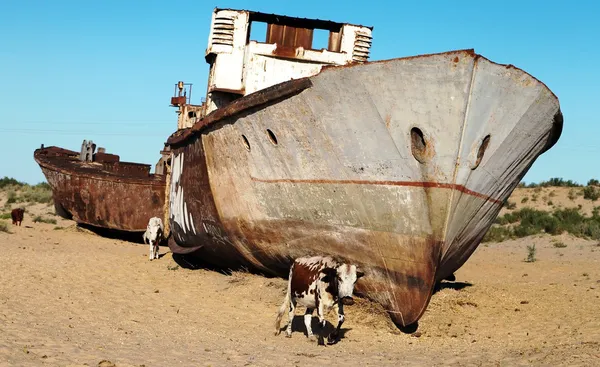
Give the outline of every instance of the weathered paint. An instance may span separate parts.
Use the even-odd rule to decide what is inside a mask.
[[[125,162],[81,162],[78,158],[80,153],[56,147],[47,147],[35,150],[34,158],[39,165],[52,189],[54,202],[57,214],[67,218],[71,218],[77,222],[92,225],[101,228],[132,232],[145,232],[149,217],[163,217],[166,180],[164,175],[154,175],[149,173],[150,165]]]
[[[173,176],[174,193],[182,192],[183,201],[170,216],[174,235],[169,244],[174,252],[195,252],[206,261],[221,264],[241,263],[284,277],[294,257],[328,254],[359,265],[367,274],[357,285],[357,291],[382,304],[398,325],[408,325],[418,320],[427,307],[435,282],[457,270],[468,259],[499,212],[503,203],[539,155],[556,143],[563,125],[558,100],[545,85],[518,68],[496,64],[468,50],[325,69],[309,79],[305,88],[284,97],[272,95],[277,88],[261,91],[237,101],[227,113],[214,112],[185,132],[176,133],[169,139],[174,157],[182,165],[177,177]],[[196,234],[180,221],[186,210]],[[280,89],[303,80],[297,80],[275,86]],[[252,98],[264,101],[260,104],[245,103]],[[488,136],[485,149],[479,149]]]
[[[213,13],[205,58],[210,65],[206,106],[207,113],[223,107],[238,98],[285,81],[315,75],[319,72],[324,65],[343,65],[368,61],[372,39],[372,28],[363,26],[326,21],[296,18],[255,12],[245,10],[215,9]],[[322,29],[330,32],[328,48],[319,50],[313,49],[313,29]],[[267,22],[267,32],[265,42],[250,41],[250,30],[253,22]]]

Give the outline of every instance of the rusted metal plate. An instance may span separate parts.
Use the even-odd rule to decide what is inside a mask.
[[[124,231],[145,231],[149,218],[156,216],[162,218],[165,199],[165,176],[149,174],[149,165],[125,162],[79,162],[78,157],[79,153],[56,147],[48,147],[35,150],[34,158],[39,165],[52,189],[55,206],[59,215],[73,219],[78,222],[103,228]]]
[[[328,69],[309,79],[310,87],[282,98],[271,98],[268,92],[256,94],[261,103],[251,103],[252,94],[236,101],[222,111],[218,110],[180,136],[172,136],[173,165],[170,196],[171,249],[176,253],[197,253],[206,261],[221,264],[240,263],[284,277],[294,257],[316,254],[330,255],[359,264],[367,273],[357,284],[357,291],[382,304],[396,324],[406,326],[418,320],[425,310],[436,282],[459,268],[466,261],[496,217],[502,204],[540,154],[557,142],[562,122],[558,100],[545,85],[519,69],[494,63],[468,50],[392,60]],[[293,85],[294,81],[276,86]]]
[[[248,110],[269,103],[274,103],[279,100],[294,95],[311,86],[311,82],[307,77],[300,79],[296,79],[286,83],[275,85],[234,101],[227,106],[214,111],[194,124],[191,128],[180,130],[170,136],[166,144],[174,146],[203,130],[205,128],[229,117],[235,116]]]

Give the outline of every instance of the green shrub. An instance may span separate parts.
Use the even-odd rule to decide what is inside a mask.
[[[596,179],[590,179],[587,184],[587,186],[600,186],[600,181]]]
[[[22,187],[18,200],[20,202],[45,203],[50,203],[52,200],[52,192],[48,184],[39,184],[38,185],[32,186],[26,185]]]
[[[505,227],[497,226],[492,226],[488,231],[481,242],[501,242],[512,238],[512,234],[510,229]]]
[[[52,202],[52,192],[49,184],[44,182],[32,186],[27,184],[22,184],[19,186],[13,186],[9,189],[6,203],[7,207],[11,204],[20,202],[33,203],[48,203]]]
[[[20,182],[13,178],[10,178],[5,176],[4,178],[0,179],[0,189],[10,186],[14,186],[18,187],[24,185],[24,183]]]
[[[0,232],[11,233],[9,230],[8,225],[6,222],[0,221]]]
[[[547,181],[542,181],[539,185],[539,186],[546,187],[580,187],[581,185],[571,180],[564,180],[561,178],[552,178]]]
[[[577,196],[575,190],[571,189],[570,189],[568,193],[568,198],[572,201],[574,201],[575,200]]]
[[[45,218],[39,215],[33,219],[34,224],[35,223],[40,223],[38,222],[50,224],[55,224],[57,223],[56,219],[52,218]]]
[[[535,244],[531,245],[528,245],[527,248],[527,257],[526,262],[535,262],[536,260],[536,256],[535,258],[536,253],[536,249]]]
[[[598,200],[599,197],[600,199],[600,190],[597,189],[593,186],[586,186],[583,190],[583,195],[584,199],[586,199],[594,201]]]
[[[0,214],[0,219],[11,219],[11,213],[2,213],[4,214]]]
[[[17,196],[16,192],[11,190],[11,191],[8,192],[7,199],[6,203],[8,204],[12,204],[16,202],[17,202]]]
[[[566,248],[567,246],[567,245],[560,241],[556,242],[554,242],[553,245],[555,248]]]
[[[484,238],[483,242],[492,241],[501,241],[510,238],[519,238],[544,233],[552,235],[557,235],[566,232],[578,237],[600,240],[600,206],[599,209],[595,209],[590,217],[585,216],[575,208],[561,208],[555,209],[552,213],[545,211],[541,211],[530,208],[523,208],[496,218],[495,222],[496,226],[492,226]]]

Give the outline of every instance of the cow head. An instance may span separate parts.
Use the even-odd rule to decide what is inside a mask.
[[[150,244],[154,244],[157,240],[160,240],[160,236],[162,236],[163,230],[163,226],[162,221],[161,219],[157,217],[152,217],[154,218],[151,218],[147,226],[147,230],[148,238]]]
[[[345,305],[354,305],[353,295],[354,287],[358,279],[365,275],[365,274],[357,269],[356,265],[343,264],[335,268],[327,268],[322,271],[323,274],[322,281],[330,283],[332,291],[337,292],[338,299]]]

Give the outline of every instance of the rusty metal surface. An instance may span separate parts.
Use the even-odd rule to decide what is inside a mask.
[[[39,165],[52,189],[55,206],[59,215],[73,219],[78,222],[104,228],[125,231],[145,231],[149,217],[163,217],[163,207],[165,203],[165,191],[166,183],[165,176],[149,174],[150,165],[126,162],[79,162],[78,157],[79,153],[56,147],[48,147],[35,150],[34,158]]]
[[[279,45],[296,48],[297,47],[302,47],[306,49],[311,49],[313,40],[313,29],[294,27],[288,25],[268,24],[266,40],[267,43],[276,43]]]
[[[249,14],[251,21],[255,21],[276,24],[284,24],[297,27],[322,29],[334,31],[339,31],[342,25],[350,23],[342,23],[328,20],[294,17],[276,14],[259,12],[246,10],[242,10]],[[223,10],[240,11],[239,9],[221,8],[215,8],[213,12],[218,12]],[[364,26],[356,24],[351,24],[356,26],[368,28],[372,30],[373,26]]]
[[[205,54],[205,58],[210,67],[206,100],[206,113],[225,107],[232,100],[239,98],[239,94],[247,95],[282,82],[315,75],[319,73],[323,65],[344,65],[350,63],[360,63],[368,60],[372,43],[372,28],[348,24],[306,19],[229,9],[215,9],[212,16],[209,40]],[[330,38],[327,48],[313,49],[313,34],[315,29],[328,30]],[[255,22],[267,22],[265,42],[253,39],[251,29]]]
[[[167,141],[170,146],[176,146],[181,142],[200,132],[205,128],[215,123],[225,119],[242,113],[248,110],[265,104],[272,103],[298,93],[312,85],[309,79],[304,78],[300,79],[296,79],[286,83],[273,86],[234,101],[225,107],[219,109],[212,112],[205,117],[197,121],[191,128],[178,131],[171,135]]]
[[[171,136],[173,158],[170,193],[171,250],[175,253],[194,253],[222,267],[239,263],[285,277],[294,257],[316,254],[329,255],[359,264],[367,273],[357,284],[357,291],[382,304],[396,324],[406,326],[418,320],[427,307],[435,282],[460,268],[475,249],[510,194],[540,154],[556,143],[563,122],[558,99],[544,84],[517,68],[496,64],[468,50],[444,53],[334,68],[329,68],[308,80],[307,87],[284,98],[270,99],[267,91],[259,96],[262,103],[249,103],[250,95],[234,102],[227,111],[213,113],[183,134]]]

